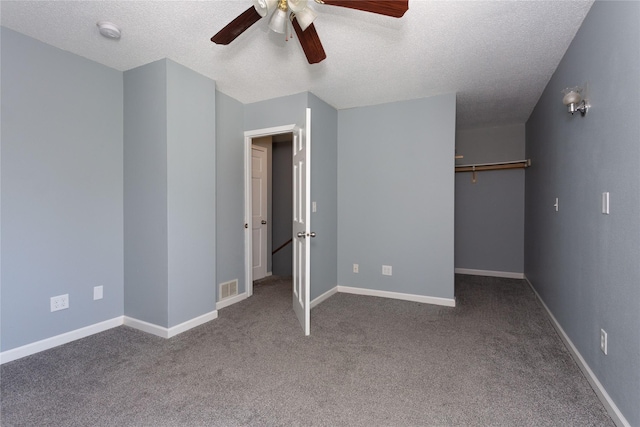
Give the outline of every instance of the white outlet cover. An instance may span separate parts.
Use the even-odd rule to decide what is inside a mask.
[[[67,309],[69,308],[69,296],[70,295],[66,294],[65,295],[61,295],[53,297],[50,298],[50,311],[52,312]]]

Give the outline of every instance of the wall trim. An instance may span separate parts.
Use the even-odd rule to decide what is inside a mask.
[[[455,298],[444,298],[410,294],[361,288],[341,286],[337,286],[339,292],[361,295],[381,297],[386,298],[403,300],[424,303],[444,306],[455,307]]]
[[[243,292],[243,293],[236,295],[232,297],[226,298],[216,303],[216,310],[220,310],[221,309],[229,306],[248,298],[247,292]]]
[[[124,325],[148,333],[164,338],[168,338],[168,329],[154,324],[133,318],[128,316],[124,316]]]
[[[217,318],[219,313],[215,310],[170,328],[166,328],[147,322],[126,316],[120,316],[48,338],[5,351],[0,353],[0,365],[62,345],[80,339],[120,326],[125,325],[158,336],[165,338],[170,338],[183,332]]]
[[[469,269],[463,268],[455,268],[454,271],[457,274],[474,275],[481,276],[496,277],[518,279],[524,279],[525,277],[524,273],[512,272],[495,271],[487,270]]]
[[[144,321],[127,316],[124,316],[124,325],[164,338],[170,338],[188,330],[217,318],[218,314],[217,309],[197,317],[170,328],[164,327]]]
[[[575,361],[590,384],[596,394],[605,407],[609,415],[617,426],[622,427],[630,427],[629,423],[609,395],[605,389],[566,333],[527,277],[524,278],[546,311],[550,318],[551,322]]]
[[[310,307],[311,309],[315,307],[338,292],[338,287],[336,284],[336,286],[327,291],[319,296],[313,299],[310,303]]]
[[[188,330],[218,318],[218,310],[214,310],[210,312],[189,320],[178,325],[172,327],[168,329],[168,338],[172,337]]]
[[[15,348],[0,353],[0,364],[6,363],[62,345],[67,343],[99,333],[115,327],[123,325],[123,321],[124,315],[71,331]]]

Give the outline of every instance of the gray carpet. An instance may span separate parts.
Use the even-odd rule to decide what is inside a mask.
[[[243,426],[247,425],[408,426],[613,426],[611,419],[563,345],[531,290],[520,280],[456,276],[456,309],[373,297],[337,294],[312,310],[312,335],[305,338],[291,308],[291,278],[272,278],[256,285],[253,297],[220,311],[218,319],[167,340],[123,326],[1,366],[1,426]]]

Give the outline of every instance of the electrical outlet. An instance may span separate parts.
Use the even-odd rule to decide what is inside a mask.
[[[603,328],[600,331],[600,348],[602,352],[606,355],[607,355],[608,351],[608,337],[606,332]]]
[[[103,298],[103,286],[95,286],[93,290],[93,300],[98,300]]]
[[[392,266],[387,265],[383,265],[382,268],[382,275],[392,276]]]
[[[359,265],[354,263],[353,266],[353,273],[359,273]]]
[[[50,298],[50,302],[51,312],[70,308],[69,307],[69,296],[70,295],[66,294],[65,295],[61,295],[53,297]]]

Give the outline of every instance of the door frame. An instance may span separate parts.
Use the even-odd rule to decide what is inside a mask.
[[[252,130],[244,132],[244,177],[245,223],[245,255],[244,259],[245,267],[245,287],[248,298],[253,295],[253,261],[252,250],[253,240],[250,226],[252,218],[252,187],[251,183],[252,179],[251,173],[252,157],[251,147],[253,139],[261,137],[270,136],[286,133],[292,133],[296,127],[296,123],[288,125]]]

